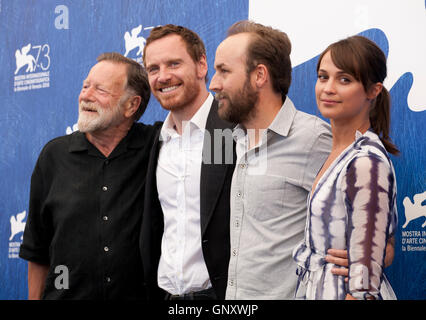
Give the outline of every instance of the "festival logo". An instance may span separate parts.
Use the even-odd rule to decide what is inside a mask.
[[[23,234],[25,227],[26,222],[22,220],[24,220],[26,216],[26,211],[22,211],[24,212],[17,213],[16,215],[12,215],[10,219],[10,227],[11,233],[9,239],[9,244],[8,257],[11,259],[18,258],[19,256],[19,248],[22,242],[23,238]],[[18,241],[16,239],[19,234]]]
[[[407,226],[411,225],[412,228],[413,221],[417,220],[422,217],[426,217],[426,205],[423,205],[423,203],[426,199],[426,190],[425,192],[413,195],[413,201],[407,196],[404,198],[403,203],[405,215],[405,222],[402,227],[401,238],[402,248],[401,246],[403,252],[412,251],[426,251],[426,230],[419,230],[417,229],[407,230]],[[421,226],[422,228],[426,228],[426,219]]]
[[[426,199],[426,190],[425,192],[418,194],[414,195],[413,199],[414,201],[413,203],[410,198],[407,196],[404,198],[403,203],[405,211],[405,222],[403,226],[401,227],[405,229],[410,222],[421,217],[425,217],[426,218],[426,205],[422,205],[422,204]],[[426,220],[425,221],[422,225],[423,228],[426,227]]]
[[[146,43],[146,39],[141,35],[145,30],[149,30],[153,28],[152,26],[143,28],[144,26],[140,25],[130,30],[132,32],[126,31],[124,35],[125,45],[125,51],[124,56],[128,57],[131,52],[133,57],[137,62],[142,63],[142,56],[144,47]],[[136,55],[135,53],[136,50]]]
[[[16,75],[21,68],[26,65],[27,66],[26,70],[27,74],[28,72],[32,72],[35,70],[36,62],[35,57],[27,53],[31,50],[31,44],[27,44],[29,45],[23,47],[20,52],[19,48],[15,53],[16,61],[16,69],[14,74]]]
[[[50,48],[48,44],[38,45],[33,45],[29,43],[21,48],[15,51],[16,68],[14,74],[14,91],[16,92],[32,90],[46,88],[50,87],[50,75],[49,70],[51,61],[50,58]]]

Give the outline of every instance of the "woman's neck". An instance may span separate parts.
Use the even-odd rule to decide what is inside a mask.
[[[333,140],[332,145],[332,150],[343,150],[356,140],[356,132],[358,131],[363,135],[370,127],[370,123],[369,119],[366,120],[359,123],[349,123],[346,121],[335,121],[331,120],[330,122],[331,124]]]

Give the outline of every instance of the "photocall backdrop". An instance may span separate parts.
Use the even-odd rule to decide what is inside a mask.
[[[0,299],[27,299],[27,262],[17,257],[27,216],[31,173],[42,147],[51,139],[77,130],[78,107],[77,99],[82,83],[101,52],[117,51],[141,63],[145,40],[153,27],[170,23],[183,25],[197,32],[206,44],[210,79],[214,72],[213,65],[216,46],[224,39],[228,27],[236,21],[247,18],[286,31],[292,42],[293,81],[288,95],[300,110],[318,115],[314,94],[316,62],[321,51],[330,43],[350,35],[361,34],[375,41],[388,56],[389,75],[385,83],[392,97],[392,136],[401,151],[400,157],[392,157],[397,172],[399,225],[396,235],[395,260],[385,271],[399,299],[426,299],[426,270],[423,266],[426,255],[426,177],[424,168],[426,161],[425,125],[426,121],[426,0],[360,0],[284,1],[262,0],[120,0],[109,1],[97,0],[0,0],[0,109]],[[142,122],[149,123],[166,118],[166,113],[152,97]]]

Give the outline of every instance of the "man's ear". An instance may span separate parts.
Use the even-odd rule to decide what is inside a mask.
[[[200,79],[204,79],[206,77],[208,69],[207,57],[204,55],[203,54],[197,63],[197,74]]]
[[[130,97],[126,105],[124,115],[126,116],[124,117],[130,118],[136,113],[140,105],[141,101],[142,100],[140,96],[134,96]]]
[[[258,64],[253,71],[254,75],[254,79],[256,86],[260,88],[264,86],[268,81],[269,72],[268,71],[267,67],[263,64]]]

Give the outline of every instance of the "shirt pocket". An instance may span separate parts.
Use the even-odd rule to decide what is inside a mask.
[[[273,219],[283,213],[285,195],[287,183],[285,177],[267,175],[265,176],[249,176],[251,181],[247,181],[248,185],[245,202],[246,206],[246,213],[258,220],[263,221]]]

